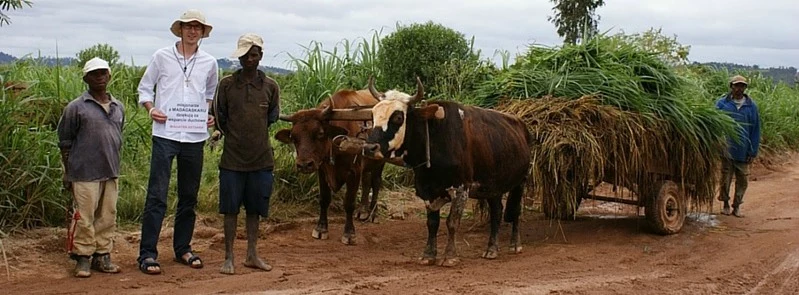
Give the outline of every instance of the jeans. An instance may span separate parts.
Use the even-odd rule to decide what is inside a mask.
[[[192,239],[196,217],[195,209],[203,165],[204,142],[192,143],[184,143],[153,136],[150,172],[147,194],[142,220],[140,251],[138,261],[140,262],[147,258],[158,259],[157,243],[159,239],[162,223],[166,213],[168,191],[173,159],[177,158],[177,189],[178,201],[174,224],[173,246],[176,259],[191,251],[190,243]]]

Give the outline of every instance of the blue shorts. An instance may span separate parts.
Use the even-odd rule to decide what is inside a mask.
[[[272,170],[262,170],[246,172],[233,171],[220,168],[219,179],[219,213],[224,214],[238,214],[241,206],[243,204],[248,216],[256,214],[267,218],[269,214],[269,203],[272,191],[273,183],[273,174]]]

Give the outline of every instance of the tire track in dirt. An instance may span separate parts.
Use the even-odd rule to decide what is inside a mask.
[[[387,283],[407,278],[396,276],[391,276],[387,277],[363,277],[358,279],[357,282],[337,283],[316,285],[311,287],[303,288],[286,289],[270,291],[241,293],[243,295],[272,295],[315,294],[351,294],[356,293],[359,291],[374,290],[378,290]]]
[[[628,283],[639,280],[654,280],[671,276],[671,274],[660,271],[649,272],[651,273],[623,275],[615,275],[601,274],[589,277],[584,276],[562,279],[541,281],[534,284],[512,286],[498,289],[496,286],[488,286],[474,290],[480,292],[506,294],[549,294],[563,292],[575,291],[581,289],[590,289],[614,283]]]
[[[799,276],[796,275],[799,273],[799,249],[796,249],[786,257],[781,264],[776,267],[773,271],[765,275],[755,287],[745,294],[759,294],[760,289],[765,286],[769,286],[768,294],[782,294],[786,289],[794,291],[799,283]],[[771,293],[775,291],[780,291],[776,293]]]

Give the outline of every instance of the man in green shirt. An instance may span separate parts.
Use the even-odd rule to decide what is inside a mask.
[[[220,81],[213,108],[218,130],[224,135],[223,150],[219,166],[219,212],[224,215],[224,227],[226,254],[224,263],[220,271],[225,274],[234,274],[233,243],[236,237],[237,217],[241,206],[245,206],[248,249],[244,266],[269,271],[272,267],[258,257],[256,247],[259,234],[259,217],[267,217],[269,212],[269,202],[272,190],[274,160],[268,129],[279,117],[279,85],[257,68],[263,55],[263,39],[255,34],[244,34],[239,38],[237,48],[232,57],[237,58],[243,67]]]

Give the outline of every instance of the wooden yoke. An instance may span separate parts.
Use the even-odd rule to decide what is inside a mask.
[[[329,117],[329,120],[338,121],[372,121],[372,112],[371,107],[367,109],[333,109]]]

